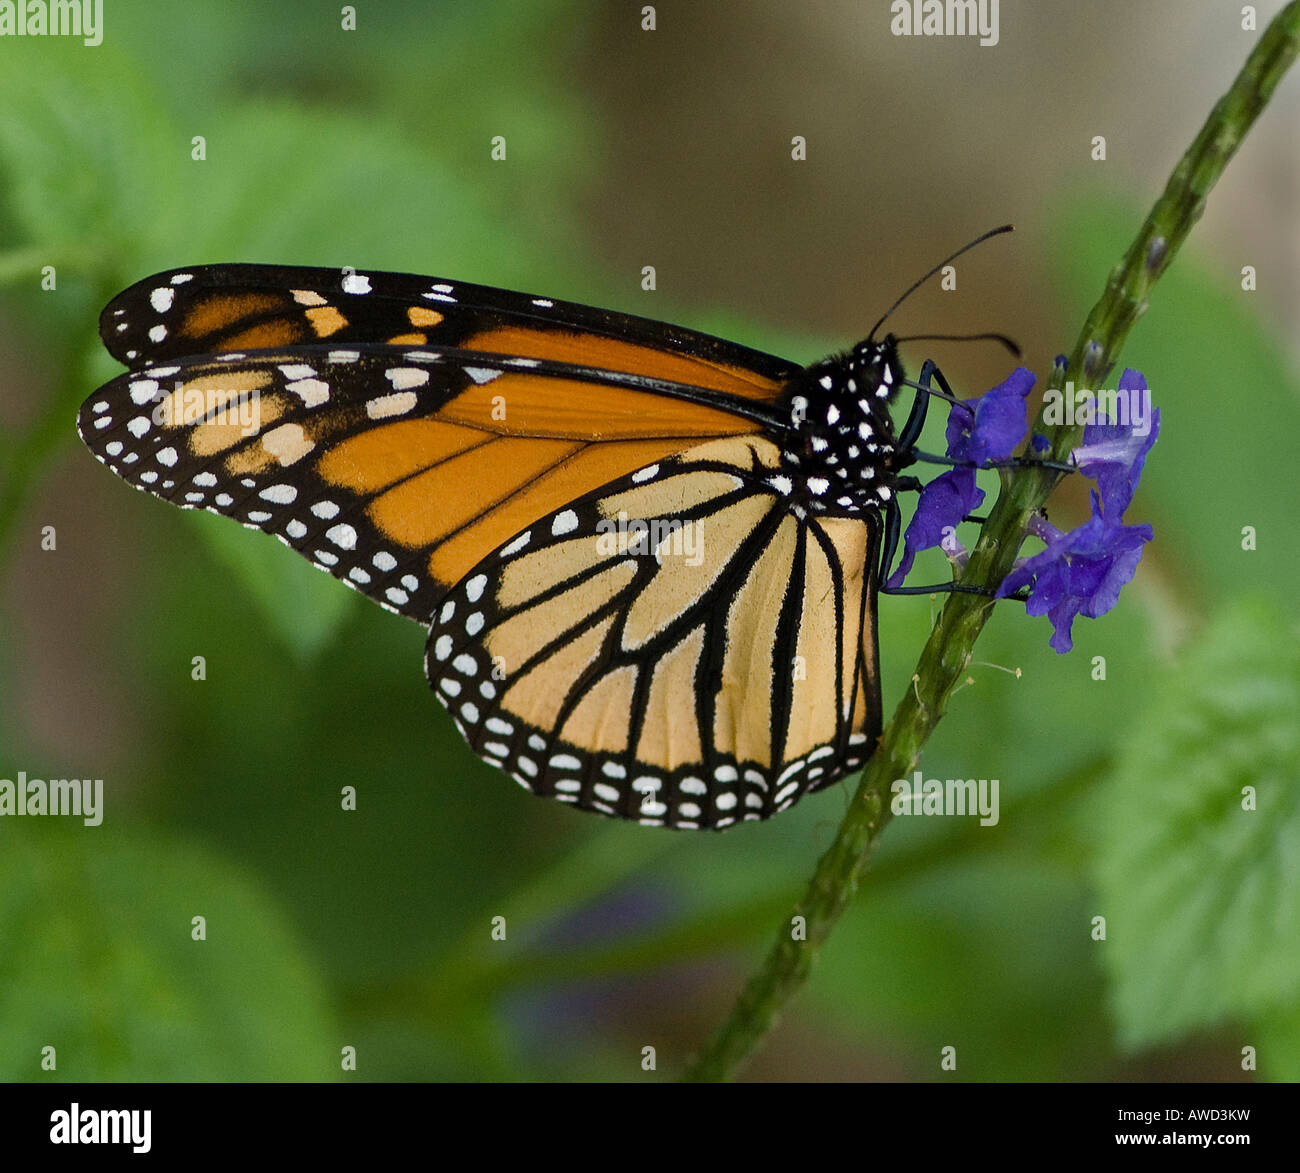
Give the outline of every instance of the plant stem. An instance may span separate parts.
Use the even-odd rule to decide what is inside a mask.
[[[770,953],[743,990],[728,1017],[685,1073],[687,1081],[715,1081],[729,1079],[774,1025],[782,1009],[807,978],[820,947],[853,895],[879,833],[890,818],[888,797],[892,780],[910,775],[972,657],[974,644],[992,610],[992,599],[966,593],[949,595],[922,653],[914,679],[881,737],[833,843],[818,864],[806,892],[781,927]],[[1292,0],[1268,26],[1235,80],[1181,160],[1123,259],[1116,265],[1071,354],[1068,370],[1093,388],[1102,387],[1130,330],[1147,307],[1147,296],[1202,213],[1207,196],[1300,49],[1300,0]],[[1061,475],[1049,469],[1029,467],[1003,474],[1002,490],[959,581],[993,590],[1012,568],[1031,516],[1044,504]],[[1041,412],[1034,428],[1050,441],[1043,459],[1064,460],[1081,439],[1083,425],[1047,427]],[[1065,369],[1057,367],[1047,386],[1063,388]],[[791,925],[802,917],[805,939],[796,940]]]

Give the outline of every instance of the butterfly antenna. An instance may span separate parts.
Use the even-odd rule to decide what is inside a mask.
[[[1014,340],[1003,334],[991,332],[973,334],[923,334],[900,337],[896,340],[901,343],[922,340],[963,341],[996,341],[1018,359],[1022,356],[1021,349]]]
[[[872,328],[868,336],[868,340],[873,340],[877,330],[908,297],[945,266],[991,237],[1013,231],[1013,226],[1008,224],[989,230],[967,244],[934,266],[905,291],[881,317]]]

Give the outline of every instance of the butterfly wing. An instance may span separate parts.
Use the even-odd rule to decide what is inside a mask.
[[[473,568],[443,600],[430,628],[425,667],[431,683],[473,749],[533,792],[612,816],[683,828],[723,829],[739,821],[765,818],[861,766],[873,747],[882,721],[876,669],[875,578],[881,524],[874,514],[851,519],[804,515],[780,493],[778,448],[763,436],[739,436],[713,441],[656,462],[534,521]]]
[[[653,377],[760,401],[772,401],[799,367],[787,361],[716,337],[645,318],[490,287],[412,275],[317,268],[232,264],[168,271],[142,280],[115,297],[101,314],[100,335],[113,356],[130,367],[172,362],[194,355],[315,345],[387,344],[408,348],[428,345],[533,358]]]
[[[687,828],[764,818],[862,765],[880,728],[874,605],[880,518],[807,516],[784,497],[775,442],[789,421],[786,386],[798,368],[778,358],[667,324],[489,288],[396,274],[218,265],[156,275],[118,295],[100,318],[107,347],[133,369],[86,400],[79,418],[80,434],[96,456],[131,484],[187,508],[206,508],[268,532],[389,609],[431,625],[426,658],[430,681],[474,749],[536,792],[606,814]],[[667,541],[628,553],[638,520],[669,526]],[[672,549],[694,534],[697,554]]]
[[[761,425],[733,413],[618,383],[620,373],[591,370],[581,377],[568,365],[455,350],[356,344],[353,348],[312,346],[191,358],[122,375],[85,401],[79,416],[80,435],[96,457],[131,484],[183,507],[208,509],[267,532],[390,610],[427,623],[436,600],[486,554],[532,521],[600,485],[707,437],[755,431]]]

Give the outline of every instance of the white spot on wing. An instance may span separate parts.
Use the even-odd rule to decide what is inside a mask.
[[[531,530],[527,530],[501,549],[500,553],[502,557],[508,557],[522,550],[529,542],[531,538]]]
[[[327,401],[330,395],[330,389],[327,383],[319,379],[307,377],[295,380],[286,384],[286,389],[299,396],[306,407],[313,408]]]
[[[425,385],[429,380],[429,371],[416,368],[399,368],[386,369],[385,375],[395,390],[400,391]]]
[[[330,528],[326,533],[327,539],[340,548],[350,550],[355,548],[357,539],[356,529],[344,522]]]
[[[371,419],[377,420],[406,414],[413,410],[419,401],[413,391],[403,391],[388,395],[378,397],[367,401],[366,408],[367,416]],[[427,373],[410,371],[409,373],[425,374],[427,380]],[[389,377],[398,372],[387,371]]]

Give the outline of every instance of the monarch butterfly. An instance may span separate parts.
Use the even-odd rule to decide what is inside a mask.
[[[473,750],[536,794],[644,824],[716,829],[768,817],[863,766],[882,727],[875,596],[897,539],[897,492],[925,411],[921,389],[906,426],[897,433],[888,410],[906,379],[892,333],[806,367],[718,338],[647,319],[479,285],[392,273],[233,264],[161,272],[118,294],[100,315],[101,339],[129,370],[85,400],[78,431],[94,455],[128,483],[185,508],[204,508],[267,532],[385,608],[428,626],[425,667],[431,685]]]

